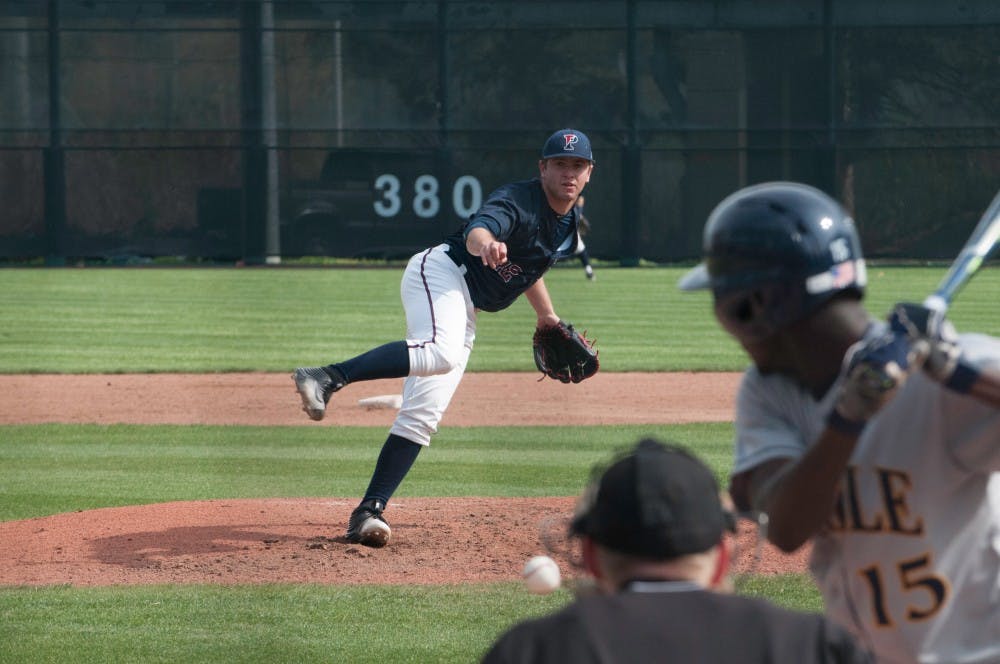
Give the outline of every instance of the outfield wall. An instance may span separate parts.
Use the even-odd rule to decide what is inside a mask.
[[[777,178],[811,182],[841,199],[854,211],[869,256],[943,259],[954,254],[1000,183],[1000,58],[1000,6],[989,0],[942,4],[936,0],[763,2],[739,1],[414,2],[360,1],[236,2],[54,1],[0,3],[0,258],[47,257],[52,263],[79,257],[183,256],[256,262],[289,255],[403,256],[456,227],[495,186],[535,174],[540,145],[551,130],[571,125],[590,134],[598,164],[587,194],[591,253],[624,263],[689,260],[698,256],[703,220],[716,202],[738,186]]]

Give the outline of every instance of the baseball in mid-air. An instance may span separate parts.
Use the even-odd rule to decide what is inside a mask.
[[[531,592],[537,594],[547,594],[552,592],[560,586],[561,575],[557,563],[550,557],[543,555],[533,557],[527,561],[522,573],[527,589]]]

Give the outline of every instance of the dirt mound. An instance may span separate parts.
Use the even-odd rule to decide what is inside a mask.
[[[386,514],[394,532],[390,547],[373,549],[348,543],[341,536],[355,499],[288,499],[195,501],[91,510],[0,524],[0,585],[68,584],[75,586],[182,583],[247,584],[280,582],[338,584],[433,584],[516,580],[527,558],[537,553],[551,553],[568,579],[582,576],[569,560],[569,549],[553,552],[542,543],[541,529],[557,527],[549,515],[571,515],[573,498],[403,498],[394,500]],[[736,570],[768,574],[804,571],[806,552],[786,557],[767,545],[758,564],[752,559],[757,541],[748,527],[740,534]]]

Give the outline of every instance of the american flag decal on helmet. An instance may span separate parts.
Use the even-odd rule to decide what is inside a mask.
[[[832,283],[832,287],[837,288],[842,288],[852,283],[855,278],[855,269],[854,262],[849,260],[833,266],[831,270],[833,278]]]
[[[866,282],[866,268],[863,260],[848,260],[833,265],[826,271],[809,277],[806,281],[806,291],[811,294],[823,293],[828,291],[842,289],[852,285],[864,286]]]

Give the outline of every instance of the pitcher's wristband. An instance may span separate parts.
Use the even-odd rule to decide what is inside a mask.
[[[842,416],[835,407],[827,417],[826,422],[827,426],[834,430],[848,435],[855,436],[859,435],[868,422],[863,421],[859,422],[848,419]]]
[[[962,394],[966,394],[970,391],[972,386],[978,379],[980,375],[980,370],[976,367],[959,361],[951,375],[943,384],[948,388]]]

